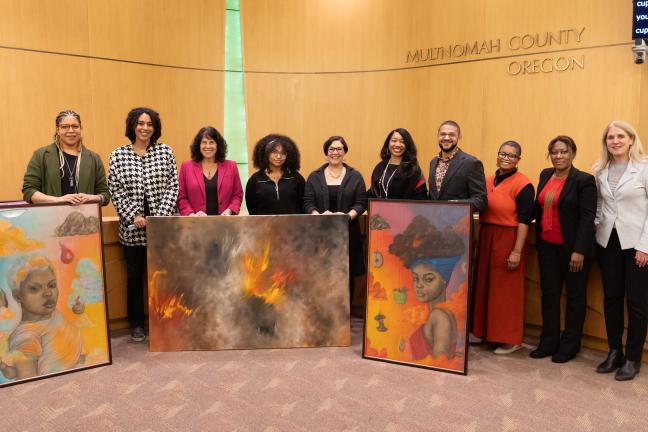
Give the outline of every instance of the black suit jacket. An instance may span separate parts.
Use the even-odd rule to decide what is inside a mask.
[[[596,214],[597,192],[595,180],[592,175],[581,171],[572,166],[558,200],[558,212],[564,244],[569,253],[577,252],[592,258],[595,251],[595,227],[594,222]],[[555,171],[553,168],[547,168],[541,171],[534,208],[534,214],[536,221],[536,238],[540,239],[542,228],[543,207],[538,200],[539,195]]]
[[[487,206],[487,194],[484,170],[482,162],[473,156],[466,153],[459,149],[452,159],[442,182],[440,190],[437,190],[435,177],[437,165],[439,160],[438,156],[432,159],[429,170],[429,188],[431,200],[464,200],[470,202],[473,212],[484,210]]]

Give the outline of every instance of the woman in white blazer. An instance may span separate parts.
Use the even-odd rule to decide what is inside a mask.
[[[596,368],[598,373],[609,373],[618,368],[614,379],[621,381],[631,380],[639,373],[648,322],[648,160],[636,131],[631,125],[623,121],[613,121],[606,128],[603,135],[601,156],[594,166],[598,189],[596,227],[596,238],[604,292],[604,313],[610,351],[606,360]],[[624,328],[624,299],[627,294],[628,328],[625,357],[623,352],[622,339]]]

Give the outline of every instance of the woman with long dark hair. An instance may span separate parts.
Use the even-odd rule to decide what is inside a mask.
[[[409,132],[403,128],[397,128],[388,133],[380,153],[381,162],[376,165],[371,176],[371,184],[369,194],[371,198],[396,199],[406,199],[423,200],[427,199],[427,188],[426,181],[417,159],[417,149],[413,139]]]

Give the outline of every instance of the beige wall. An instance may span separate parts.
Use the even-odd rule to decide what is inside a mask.
[[[71,108],[80,113],[83,123],[84,141],[88,147],[100,154],[107,168],[108,156],[113,149],[128,142],[124,135],[124,121],[129,108],[140,105],[153,107],[161,114],[163,125],[162,141],[172,146],[179,161],[189,158],[188,146],[200,126],[211,124],[222,129],[223,107],[223,73],[224,33],[225,0],[72,0],[51,2],[43,0],[0,0],[0,10],[0,60],[0,126],[7,132],[0,146],[0,157],[4,167],[0,172],[0,201],[20,198],[23,172],[31,153],[37,148],[51,142],[56,114],[62,109]],[[104,213],[115,214],[111,205]]]
[[[600,0],[549,0],[525,2],[514,0],[401,1],[383,0],[241,0],[245,70],[262,72],[246,74],[248,134],[252,142],[270,131],[284,132],[296,139],[303,154],[303,170],[306,174],[323,162],[321,143],[332,134],[344,134],[351,148],[347,161],[369,177],[387,132],[397,126],[409,129],[418,145],[421,164],[425,167],[438,149],[435,136],[439,123],[450,117],[463,125],[463,148],[483,159],[488,173],[495,169],[495,151],[506,139],[517,139],[525,148],[521,168],[535,181],[540,170],[549,164],[545,158],[547,141],[559,134],[570,134],[580,147],[576,165],[587,170],[597,157],[600,134],[607,122],[620,117],[638,125],[642,67],[634,65],[630,48],[631,2]],[[407,63],[407,53],[413,50],[500,39],[500,51],[426,62]],[[563,57],[576,57],[585,67],[562,72],[508,75],[509,63]],[[559,45],[513,50],[508,45],[512,37],[540,34],[542,43],[544,33],[572,29],[583,35],[578,43],[574,32]],[[336,72],[367,71],[356,73],[331,73]]]

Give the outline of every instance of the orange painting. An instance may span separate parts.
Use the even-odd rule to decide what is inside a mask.
[[[372,200],[370,204],[369,215],[367,298],[363,357],[424,367],[464,374],[467,370],[467,325],[471,216],[469,204],[453,203]]]
[[[3,282],[0,286],[0,386],[111,363],[107,321],[99,205],[88,204],[78,206],[57,205],[21,206],[0,206],[0,276]]]

